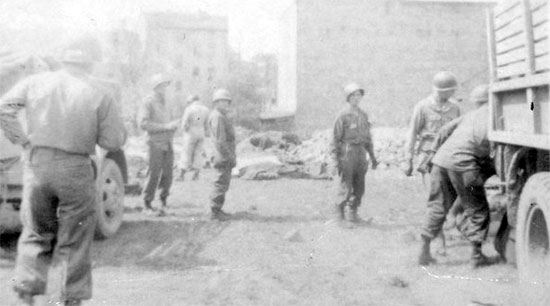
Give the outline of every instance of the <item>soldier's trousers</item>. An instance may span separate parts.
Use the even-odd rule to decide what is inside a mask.
[[[20,213],[23,226],[23,230],[18,242],[18,251],[16,263],[14,287],[15,291],[36,295],[46,294],[53,303],[62,302],[67,299],[90,299],[92,294],[92,282],[90,253],[96,222],[96,187],[90,158],[82,155],[75,155],[53,149],[33,148],[24,169],[24,177],[23,200]]]
[[[211,210],[218,210],[222,208],[225,201],[225,195],[229,188],[231,177],[232,168],[228,166],[223,166],[219,167],[214,167],[215,174],[214,175],[214,181],[210,196],[211,206]]]
[[[169,196],[169,192],[173,179],[173,172],[174,156],[172,144],[160,144],[149,142],[149,168],[147,181],[144,193],[144,200],[150,202],[154,200],[156,189],[161,189],[160,198],[165,199]]]
[[[339,162],[339,167],[338,171],[339,177],[336,205],[340,205],[349,204],[351,208],[356,208],[360,206],[365,190],[365,177],[368,167],[366,157],[366,150],[362,145],[346,144],[343,149],[342,156]]]
[[[183,140],[183,151],[179,162],[179,166],[181,170],[197,169],[201,168],[200,162],[202,161],[201,155],[203,151],[204,137],[203,135],[196,135],[191,132],[187,133],[184,133]]]
[[[487,235],[490,218],[489,206],[485,197],[484,182],[479,170],[473,170],[462,172],[453,171],[434,165],[431,172],[431,181],[429,197],[427,207],[427,215],[422,230],[422,235],[432,239],[441,231],[446,215],[456,199],[463,210],[456,216],[456,225],[460,232],[471,242],[483,242]]]

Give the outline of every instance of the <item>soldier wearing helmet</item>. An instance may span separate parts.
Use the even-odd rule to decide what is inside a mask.
[[[482,85],[475,88],[470,95],[471,102],[476,104],[477,109],[452,121],[441,128],[429,152],[428,160],[433,164],[431,171],[431,181],[427,217],[423,225],[421,237],[423,241],[419,258],[419,265],[427,265],[434,261],[430,253],[430,242],[441,230],[447,214],[452,206],[457,215],[456,220],[456,226],[470,242],[472,246],[471,264],[474,268],[492,263],[481,251],[481,246],[486,237],[489,223],[489,207],[485,196],[484,181],[494,174],[494,168],[490,159],[490,146],[488,138],[488,121],[489,111],[487,103],[488,99],[488,86]]]
[[[213,220],[226,221],[231,216],[222,210],[225,200],[225,196],[230,184],[232,170],[236,165],[236,153],[235,134],[233,126],[227,115],[229,111],[232,100],[231,96],[228,90],[224,89],[217,89],[213,94],[212,101],[214,105],[214,109],[211,113],[208,120],[208,124],[214,147],[213,167],[216,172],[212,190],[210,197],[211,203],[211,217]]]
[[[162,205],[159,215],[165,214],[163,210],[167,205],[167,200],[172,182],[174,157],[172,141],[175,132],[179,124],[179,120],[171,120],[171,115],[167,105],[165,96],[167,88],[170,85],[171,81],[168,77],[162,74],[156,74],[149,81],[152,91],[144,100],[140,106],[138,114],[138,122],[141,128],[146,131],[148,135],[149,157],[149,167],[148,176],[144,193],[144,204],[145,212],[151,213],[155,210],[151,204],[155,196],[156,188],[161,189],[160,198]]]
[[[457,87],[456,77],[451,73],[447,71],[441,71],[436,74],[433,79],[433,90],[431,95],[418,103],[414,108],[412,117],[410,121],[406,147],[405,145],[407,163],[405,173],[408,177],[412,174],[413,168],[413,160],[415,155],[418,155],[420,161],[426,158],[426,154],[432,143],[435,136],[441,127],[447,123],[460,116],[460,110],[456,102],[452,99]],[[418,140],[418,146],[415,146]]]
[[[376,169],[378,163],[374,155],[373,146],[368,115],[358,107],[364,95],[364,90],[357,83],[352,83],[344,88],[345,99],[348,104],[337,116],[333,128],[332,139],[330,148],[333,168],[338,174],[339,185],[338,198],[335,204],[335,208],[337,221],[341,221],[345,220],[345,208],[349,205],[350,216],[349,221],[356,222],[363,221],[358,215],[358,211],[365,189],[365,176],[368,167],[366,158],[366,154],[369,154],[372,164],[373,169]]]
[[[80,305],[81,300],[90,299],[92,294],[92,267],[90,253],[96,222],[96,187],[90,155],[95,154],[96,144],[109,151],[119,150],[126,140],[126,133],[116,102],[89,78],[94,64],[89,54],[81,49],[67,48],[61,57],[62,69],[34,75],[20,82],[0,99],[0,128],[13,143],[20,145],[25,149],[24,188],[21,212],[23,230],[19,239],[15,276],[13,285],[24,305],[33,305],[35,295],[46,295],[48,305]],[[26,113],[27,132],[23,131],[16,114],[24,108]]]
[[[209,110],[200,100],[199,95],[191,95],[187,98],[188,104],[183,115],[181,125],[183,133],[183,150],[179,164],[180,170],[180,175],[178,179],[183,181],[187,171],[194,171],[193,180],[198,179],[201,167],[200,163],[203,150],[203,145],[205,137],[208,137],[208,120]]]

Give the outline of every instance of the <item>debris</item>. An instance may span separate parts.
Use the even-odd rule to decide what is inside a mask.
[[[389,283],[390,286],[401,288],[405,288],[409,287],[409,283],[398,276],[394,276],[390,278]]]
[[[285,240],[292,242],[303,242],[304,240],[299,230],[292,230],[285,235]]]

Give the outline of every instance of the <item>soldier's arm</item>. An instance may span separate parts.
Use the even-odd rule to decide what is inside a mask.
[[[121,148],[124,144],[127,138],[127,134],[118,106],[113,99],[108,96],[105,96],[102,101],[98,110],[98,127],[99,125],[98,133],[97,144],[104,149],[110,151],[115,151]]]
[[[409,128],[407,136],[407,141],[405,146],[405,150],[407,159],[412,160],[414,153],[415,145],[417,136],[423,124],[423,119],[420,105],[416,105],[413,111],[413,114],[410,121]]]
[[[27,95],[29,83],[27,81],[23,81],[14,87],[0,99],[0,127],[4,132],[5,135],[12,143],[21,145],[24,147],[30,144],[30,142],[21,124],[18,119],[18,112],[26,106]]]
[[[185,133],[186,132],[189,131],[190,124],[189,123],[190,117],[191,110],[190,112],[190,107],[187,107],[184,112],[181,123],[181,127]]]
[[[233,155],[228,144],[227,139],[226,127],[221,117],[215,115],[211,120],[211,133],[216,150],[222,155],[220,156],[229,157],[233,157]]]
[[[205,135],[206,137],[210,137],[210,130],[208,124],[209,113],[208,111],[204,111],[204,114],[203,114],[205,117],[206,118],[203,123],[204,123],[204,127]]]
[[[340,147],[344,133],[344,121],[342,117],[338,116],[335,121],[333,127],[331,138],[330,146],[329,150],[331,159],[334,165],[338,165],[339,158],[341,153],[340,151]]]

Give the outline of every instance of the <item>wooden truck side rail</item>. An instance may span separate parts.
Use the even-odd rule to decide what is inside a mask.
[[[491,111],[489,139],[494,142],[550,150],[550,113],[548,89],[550,82],[549,21],[549,5],[548,0],[508,0],[500,2],[494,9],[489,9],[487,15],[491,86],[490,107]]]

